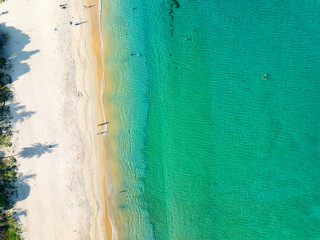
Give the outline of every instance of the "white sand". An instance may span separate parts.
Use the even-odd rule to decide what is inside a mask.
[[[96,136],[100,129],[96,126],[100,120],[99,97],[96,89],[97,81],[95,66],[95,62],[89,42],[91,26],[89,22],[77,26],[69,25],[69,21],[76,22],[81,22],[89,19],[88,13],[91,9],[84,9],[85,1],[81,0],[68,0],[64,1],[50,0],[8,0],[0,6],[0,12],[9,11],[0,17],[0,21],[6,24],[6,31],[11,37],[8,43],[7,53],[15,56],[11,59],[14,70],[11,74],[14,82],[15,101],[11,104],[14,117],[14,129],[13,144],[21,175],[18,182],[17,199],[16,207],[20,210],[19,217],[25,230],[23,237],[28,240],[73,239],[105,239],[105,225],[104,221],[105,211],[101,172],[103,169],[99,168],[100,154],[98,149],[101,136]],[[60,9],[59,4],[68,3],[67,9]]]

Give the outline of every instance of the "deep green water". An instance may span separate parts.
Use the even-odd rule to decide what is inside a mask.
[[[111,53],[105,54],[105,63],[112,72],[108,77],[116,86],[107,97],[106,101],[116,106],[115,117],[120,125],[120,132],[111,138],[119,147],[116,157],[122,172],[122,184],[112,195],[119,202],[113,214],[122,222],[116,226],[121,239],[195,239],[320,239],[320,158],[319,154],[320,114],[320,1],[303,0],[263,1],[235,0],[231,1],[203,0],[142,0],[102,0],[102,31],[113,43]],[[267,73],[267,80],[262,79]]]

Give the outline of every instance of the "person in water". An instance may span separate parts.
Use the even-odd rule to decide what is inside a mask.
[[[261,78],[264,80],[268,80],[268,74],[263,74],[265,75]]]

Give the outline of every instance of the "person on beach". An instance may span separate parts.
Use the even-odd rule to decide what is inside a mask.
[[[101,135],[106,133],[108,131],[102,131],[104,132],[97,133],[97,135]]]
[[[100,126],[105,125],[110,123],[108,122],[104,122],[106,123],[102,123],[97,126]]]
[[[58,6],[62,7],[60,8],[62,9],[66,9],[66,5],[68,4],[62,4]]]

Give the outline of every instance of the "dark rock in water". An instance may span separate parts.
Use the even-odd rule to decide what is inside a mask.
[[[174,15],[173,6],[174,8],[174,5],[177,10],[180,6],[179,2],[176,0],[171,0],[173,1],[168,2],[170,1],[167,1],[168,4],[170,4],[169,15],[171,18],[170,26],[171,28],[170,32],[171,36],[173,36],[174,28],[173,23],[174,17],[173,13]]]
[[[128,204],[123,203],[119,205],[119,209],[124,209],[128,208]]]
[[[173,0],[173,2],[176,7],[176,8],[180,8],[180,5],[178,1],[177,0]]]

